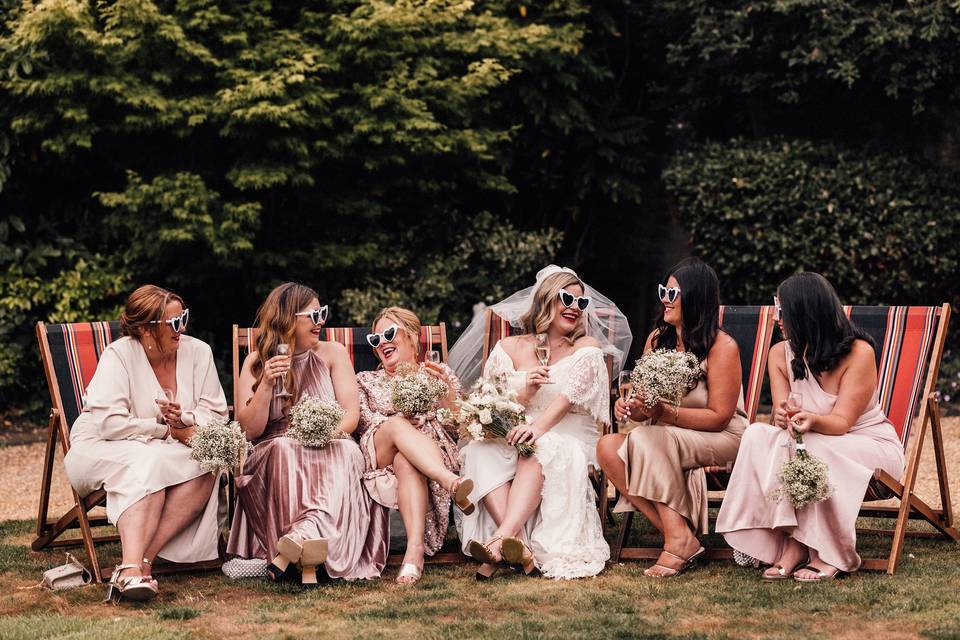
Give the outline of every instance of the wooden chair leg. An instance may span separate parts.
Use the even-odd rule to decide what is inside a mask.
[[[47,521],[49,509],[49,501],[51,489],[53,467],[55,462],[59,417],[56,409],[52,409],[50,414],[44,459],[44,466],[41,479],[41,488],[36,533],[38,540],[47,532]]]
[[[953,529],[953,511],[948,478],[944,444],[938,399],[934,393],[928,398],[931,426],[931,431],[941,499],[942,521],[947,529]]]
[[[632,526],[635,512],[629,511],[624,514],[624,518],[620,526],[614,548],[611,555],[613,561],[618,562],[621,560],[622,552],[630,533]]]

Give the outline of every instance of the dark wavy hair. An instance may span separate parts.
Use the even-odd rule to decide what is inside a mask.
[[[849,319],[835,290],[829,281],[820,274],[812,272],[803,272],[790,277],[778,285],[777,294],[781,307],[781,320],[793,354],[791,368],[795,379],[805,379],[807,366],[815,376],[835,368],[844,357],[850,353],[855,340],[862,339],[875,348],[873,339]]]
[[[719,331],[719,282],[715,271],[699,258],[687,258],[675,265],[664,277],[662,282],[665,286],[671,275],[678,281],[681,292],[682,324],[682,335],[686,350],[692,353],[701,361],[705,359],[715,340]],[[675,328],[664,320],[664,310],[661,304],[659,315],[656,321],[652,345],[654,349],[675,349],[677,345],[677,333]]]

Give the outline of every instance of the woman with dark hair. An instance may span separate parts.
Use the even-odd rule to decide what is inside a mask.
[[[831,284],[818,273],[800,273],[782,282],[775,297],[778,322],[786,340],[772,347],[768,364],[774,410],[773,424],[752,424],[746,431],[715,529],[736,549],[771,565],[762,575],[769,580],[793,577],[798,581],[817,582],[859,569],[860,558],[856,551],[856,519],[870,479],[878,467],[899,479],[904,469],[904,454],[899,438],[878,404],[878,379],[874,347],[870,338],[848,319]],[[795,510],[789,500],[774,501],[767,498],[778,486],[778,472],[790,454],[794,433],[802,433],[806,451],[826,462],[833,497]],[[787,399],[790,393],[802,394],[801,410],[788,416]]]
[[[677,407],[660,402],[649,410],[638,399],[617,401],[614,412],[619,420],[629,419],[644,422],[627,433],[609,434],[600,439],[597,449],[600,464],[622,496],[614,511],[640,511],[664,534],[664,547],[656,563],[643,573],[650,577],[674,577],[704,555],[697,536],[708,533],[707,493],[704,466],[725,464],[736,457],[741,435],[748,424],[743,406],[739,350],[735,341],[719,329],[719,284],[714,270],[698,259],[687,259],[675,266],[658,288],[662,311],[643,351],[665,349],[690,352],[699,360],[703,375]]]
[[[197,426],[228,413],[210,346],[185,334],[190,314],[181,296],[155,285],[143,285],[128,296],[120,322],[123,336],[105,348],[86,392],[81,413],[70,431],[71,446],[64,460],[68,479],[82,497],[100,488],[105,489],[107,517],[120,534],[122,559],[109,580],[108,597],[117,600],[145,601],[158,595],[157,582],[151,576],[151,565],[157,556],[178,564],[217,559],[219,538],[217,474],[205,473],[191,455],[189,444]]]
[[[389,534],[387,510],[372,501],[362,485],[365,460],[356,442],[350,436],[358,426],[360,411],[357,382],[351,361],[343,345],[319,339],[328,312],[313,289],[298,283],[285,283],[273,289],[257,312],[255,349],[244,360],[239,379],[237,419],[254,447],[237,482],[238,502],[227,551],[244,559],[258,559],[261,565],[272,559],[266,572],[274,580],[293,576],[299,567],[301,584],[316,584],[320,565],[330,578],[371,579],[379,577],[386,561]],[[337,402],[345,411],[338,427],[344,437],[333,440],[322,448],[307,447],[284,435],[289,427],[289,409],[307,395]],[[245,562],[232,561],[225,573],[242,576]],[[289,355],[281,355],[278,345],[288,345]]]

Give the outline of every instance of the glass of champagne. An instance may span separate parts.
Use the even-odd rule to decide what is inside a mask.
[[[292,394],[287,389],[285,385],[285,376],[279,380],[280,384],[274,386],[279,388],[279,390],[274,392],[276,397],[290,397]],[[281,343],[277,345],[277,355],[286,356],[289,354],[289,345],[285,343]]]
[[[429,350],[426,354],[426,362],[428,362],[436,364],[440,364],[441,360],[440,352],[436,350]]]
[[[788,420],[792,422],[794,416],[802,410],[803,398],[803,394],[796,392],[792,392],[788,394],[785,409],[788,416]]]
[[[632,374],[632,370],[623,370],[619,373],[618,382],[619,398],[625,402],[632,397],[633,385],[631,380]],[[624,418],[623,423],[628,419]]]
[[[156,404],[159,406],[162,416],[167,406],[171,403],[175,401],[175,394],[170,388],[163,388],[157,392],[155,399]]]
[[[536,356],[541,365],[545,367],[549,364],[551,353],[548,337],[546,333],[536,334]]]
[[[541,333],[536,336],[537,343],[536,344],[536,355],[538,360],[542,366],[547,366],[550,359],[550,348],[546,333]]]

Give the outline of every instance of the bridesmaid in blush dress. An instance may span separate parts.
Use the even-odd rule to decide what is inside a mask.
[[[733,548],[772,565],[762,574],[765,580],[792,578],[811,583],[834,578],[840,573],[857,571],[862,561],[856,551],[856,519],[873,471],[879,467],[898,479],[904,471],[904,453],[897,434],[879,406],[875,350],[869,337],[849,321],[831,284],[817,273],[800,273],[781,283],[775,302],[781,329],[787,339],[771,348],[769,369],[774,407],[773,425],[754,423],[745,432],[717,523],[717,530]],[[779,470],[791,454],[794,431],[802,434],[808,453],[825,461],[834,493],[830,499],[795,509],[788,499],[777,502],[767,498],[777,487]],[[802,410],[790,417],[786,411],[786,399],[791,392],[802,394]]]
[[[345,436],[357,427],[359,416],[358,392],[353,368],[345,349],[339,343],[321,342],[319,336],[328,308],[320,306],[316,292],[302,285],[287,282],[272,291],[258,312],[256,349],[246,358],[240,378],[238,420],[255,446],[237,480],[238,504],[227,552],[245,558],[273,559],[268,572],[275,581],[290,573],[299,562],[303,584],[317,583],[317,565],[323,565],[327,575],[334,578],[367,579],[378,578],[386,562],[389,538],[387,510],[371,500],[361,482],[365,461],[354,439]],[[337,401],[346,410],[339,429],[346,435],[322,448],[311,448],[285,436],[290,408],[306,395]],[[259,354],[276,354],[278,344],[289,344],[292,357],[279,354],[262,361]],[[289,398],[277,393],[281,384],[292,394]]]

